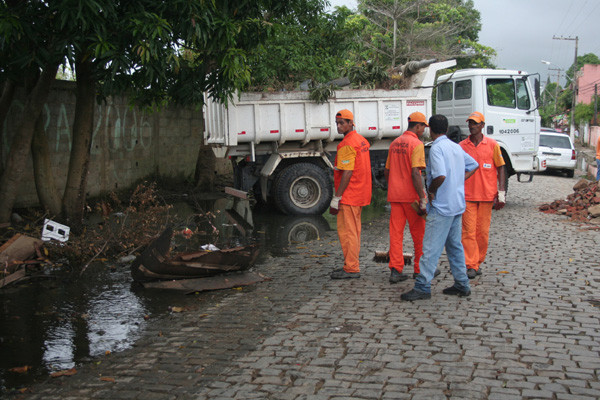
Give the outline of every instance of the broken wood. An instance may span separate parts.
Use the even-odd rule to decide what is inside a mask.
[[[250,231],[251,233],[253,229],[252,225],[247,222],[236,210],[232,209],[226,209],[225,212],[228,219],[231,223],[235,225],[238,230],[246,237]]]
[[[225,187],[224,191],[226,192],[224,193],[243,199],[248,199],[248,194],[247,192],[236,189],[229,187]]]
[[[18,281],[25,278],[26,276],[26,270],[25,268],[21,268],[15,272],[1,279],[0,280],[0,288],[1,288],[7,285]]]
[[[148,289],[162,289],[182,291],[187,294],[197,292],[224,289],[249,285],[264,281],[269,278],[253,272],[240,273],[193,279],[183,279],[167,281],[148,282],[141,284]]]

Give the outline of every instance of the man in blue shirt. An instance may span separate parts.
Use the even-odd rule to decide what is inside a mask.
[[[420,262],[420,273],[416,279],[414,288],[410,291],[401,295],[402,300],[411,301],[431,298],[431,283],[442,251],[445,246],[452,274],[455,281],[454,285],[443,290],[444,294],[465,297],[471,294],[466,268],[464,250],[461,241],[462,215],[466,207],[464,191],[464,181],[472,175],[478,167],[478,163],[457,144],[447,138],[448,120],[444,115],[434,115],[429,120],[431,137],[434,141],[431,147],[427,164],[427,186],[429,202],[427,206],[427,214],[425,233],[423,241],[423,255]]]

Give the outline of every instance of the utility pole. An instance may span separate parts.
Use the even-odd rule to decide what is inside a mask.
[[[595,84],[594,93],[594,111],[593,124],[596,125],[598,124],[597,118],[598,108],[598,84]]]
[[[560,68],[548,68],[548,69],[553,71],[557,71],[557,80],[555,89],[554,104],[554,110],[555,114],[557,112],[558,88],[560,80],[561,71],[564,71]]]
[[[554,40],[575,40],[575,54],[573,68],[574,68],[572,81],[573,93],[573,97],[571,111],[571,120],[569,132],[569,137],[570,135],[572,141],[574,141],[575,121],[574,122],[576,101],[577,87],[577,81],[576,77],[577,73],[577,64],[578,42],[578,35],[574,38],[570,37],[566,37],[560,36],[561,37],[553,36]]]

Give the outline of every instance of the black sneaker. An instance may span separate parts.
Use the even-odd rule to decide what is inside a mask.
[[[448,295],[456,295],[460,297],[466,297],[470,296],[471,292],[470,290],[466,290],[466,291],[459,289],[454,286],[453,286],[443,289],[442,293]]]
[[[401,299],[405,301],[410,301],[421,300],[430,299],[432,294],[428,293],[422,292],[415,289],[412,289],[412,290],[408,292],[401,295]]]
[[[469,279],[474,279],[476,277],[477,273],[478,272],[474,269],[467,269],[467,275]]]
[[[402,273],[398,271],[394,268],[391,268],[391,274],[390,272],[389,282],[393,284],[393,283],[397,283],[408,279],[408,275]]]
[[[351,273],[347,272],[343,269],[338,270],[334,271],[330,274],[331,279],[347,279],[360,278],[360,274],[359,272],[355,273]]]
[[[482,275],[482,270],[480,266],[476,271],[476,275],[478,276]]]

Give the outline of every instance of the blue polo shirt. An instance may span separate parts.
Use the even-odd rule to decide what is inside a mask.
[[[432,180],[440,176],[445,176],[445,180],[437,191],[434,199],[427,207],[434,207],[441,215],[448,216],[460,215],[464,212],[466,207],[464,187],[464,179],[466,171],[470,171],[478,167],[478,163],[457,144],[449,140],[445,135],[437,138],[433,143],[430,149],[426,170],[427,174],[427,187],[431,185]]]

